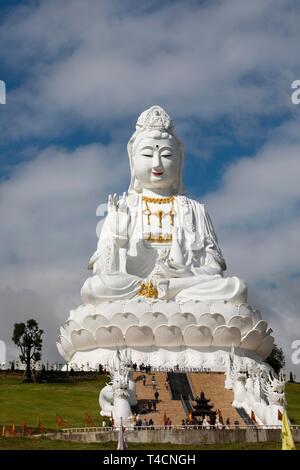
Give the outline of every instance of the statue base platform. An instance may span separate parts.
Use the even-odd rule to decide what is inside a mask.
[[[100,364],[105,365],[113,352],[119,349],[130,349],[133,362],[150,364],[156,368],[180,367],[185,368],[197,368],[206,367],[212,370],[224,370],[224,355],[234,347],[241,357],[256,361],[264,361],[273,349],[274,340],[266,321],[262,320],[260,312],[254,309],[248,304],[236,304],[224,301],[212,302],[188,301],[183,303],[160,301],[138,297],[131,300],[100,303],[99,305],[85,304],[70,312],[69,318],[60,330],[60,336],[57,345],[59,351],[66,361],[81,364],[89,363],[92,368]]]

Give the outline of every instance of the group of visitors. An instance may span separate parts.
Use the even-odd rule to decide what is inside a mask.
[[[133,416],[133,424],[135,428],[140,429],[146,429],[146,428],[150,429],[154,429],[154,423],[151,417],[149,420],[141,418],[140,414],[138,414]]]
[[[155,375],[152,375],[151,382],[151,384],[153,388],[153,390],[156,390],[157,385],[157,381],[156,380]],[[145,374],[144,373],[141,377],[142,381],[143,381],[143,385],[146,386],[147,380],[147,378]]]
[[[144,372],[148,374],[152,373],[151,372],[151,366],[152,365],[148,364],[141,363],[138,367],[137,363],[133,363],[132,366],[132,367],[135,373],[139,368],[139,370],[140,372]]]

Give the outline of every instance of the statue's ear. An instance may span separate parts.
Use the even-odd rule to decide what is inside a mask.
[[[134,189],[137,193],[141,193],[142,191],[142,187],[140,181],[136,178],[134,178]]]
[[[172,194],[174,195],[178,195],[180,192],[180,180],[178,177],[174,182],[172,186]]]

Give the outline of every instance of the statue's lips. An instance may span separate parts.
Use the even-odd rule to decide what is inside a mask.
[[[160,176],[163,175],[163,171],[158,172],[160,171],[152,171],[152,175],[156,176]]]

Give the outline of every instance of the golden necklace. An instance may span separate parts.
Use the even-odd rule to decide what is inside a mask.
[[[163,198],[156,198],[144,196],[143,195],[142,199],[145,203],[146,209],[142,211],[147,217],[147,221],[148,225],[151,225],[150,219],[151,215],[154,215],[158,217],[159,221],[159,228],[162,228],[162,220],[164,216],[169,215],[170,219],[170,225],[174,226],[174,217],[176,213],[175,214],[174,205],[174,200],[175,200],[174,196],[167,197]],[[152,212],[149,207],[148,203],[162,204],[166,204],[171,203],[172,205],[170,211],[166,212],[159,210],[155,212]]]

